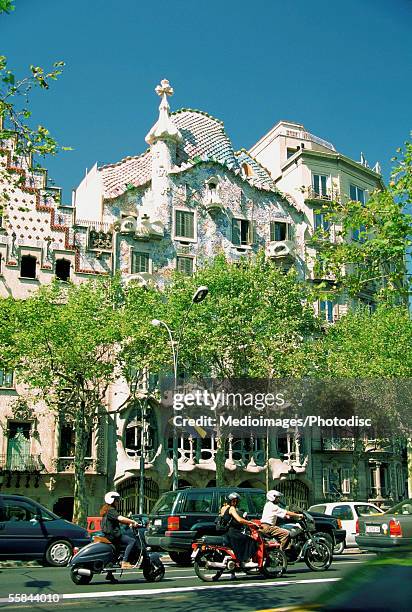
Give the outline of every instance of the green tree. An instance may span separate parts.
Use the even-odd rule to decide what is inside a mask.
[[[87,444],[90,433],[106,414],[105,405],[108,386],[114,380],[118,363],[116,347],[121,341],[121,308],[117,308],[118,280],[101,279],[76,286],[70,285],[63,287],[57,284],[42,287],[37,294],[23,301],[0,300],[0,321],[14,323],[9,334],[2,334],[1,339],[8,364],[14,367],[18,381],[27,384],[30,390],[36,390],[38,399],[43,399],[55,413],[58,421],[71,423],[75,431],[74,484],[74,521],[84,525],[86,520],[87,496],[85,473]]]
[[[328,329],[323,342],[323,346],[327,359],[327,370],[330,378],[353,380],[353,387],[360,406],[364,406],[369,401],[375,411],[375,417],[385,417],[385,421],[391,425],[395,442],[397,438],[408,439],[408,457],[409,493],[412,494],[412,445],[411,441],[412,421],[410,401],[412,370],[412,323],[408,308],[400,305],[396,306],[385,303],[379,306],[375,312],[371,313],[366,309],[360,308],[348,314]],[[354,475],[355,493],[358,479],[357,468],[359,459],[363,451],[362,441],[355,437]]]
[[[313,239],[318,248],[315,268],[320,276],[331,275],[336,281],[331,293],[346,293],[356,298],[362,293],[369,293],[379,300],[407,303],[410,290],[410,275],[406,269],[405,256],[411,245],[412,222],[410,214],[412,201],[412,142],[406,141],[404,149],[398,149],[399,156],[393,158],[395,164],[388,187],[382,191],[376,190],[365,203],[343,199],[324,205],[325,216],[336,229],[336,240],[332,242],[324,238],[319,230]],[[319,288],[324,290],[326,285],[322,283]]]
[[[227,262],[222,254],[190,276],[176,275],[173,281],[165,288],[163,310],[156,318],[162,319],[177,333],[184,318],[185,324],[181,331],[179,347],[179,370],[196,380],[203,380],[211,377],[219,379],[252,378],[267,379],[304,376],[311,372],[311,361],[309,357],[320,330],[319,322],[314,316],[307,290],[292,271],[286,275],[261,254],[254,260],[245,260],[236,265]],[[219,484],[223,483],[225,458],[225,432],[217,432],[216,479]],[[191,307],[191,299],[197,287],[205,284],[209,289],[209,296],[201,303]],[[159,329],[158,334],[165,334]]]

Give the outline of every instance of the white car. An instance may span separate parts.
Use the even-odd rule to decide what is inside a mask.
[[[346,530],[346,540],[334,548],[334,554],[341,554],[345,547],[358,547],[355,540],[356,532],[356,526],[359,516],[375,514],[382,514],[383,510],[373,504],[368,502],[352,501],[346,502],[327,502],[320,504],[314,505],[309,508],[309,512],[311,511],[329,515],[341,520],[342,528]]]

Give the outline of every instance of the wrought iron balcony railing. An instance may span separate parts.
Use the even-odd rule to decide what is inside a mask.
[[[317,190],[313,187],[309,187],[305,192],[305,200],[316,200],[330,202],[339,200],[339,192],[335,190],[330,189],[326,189],[326,191],[322,190]]]
[[[34,473],[44,471],[45,467],[41,459],[41,455],[0,455],[0,467],[3,472],[15,472]]]

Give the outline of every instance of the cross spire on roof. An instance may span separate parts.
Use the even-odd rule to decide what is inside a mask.
[[[155,141],[160,139],[180,141],[182,138],[178,129],[170,117],[169,113],[170,109],[168,102],[167,97],[173,95],[174,91],[167,79],[163,79],[160,84],[155,89],[156,93],[162,98],[159,107],[159,116],[158,120],[148,133],[145,139],[149,144],[153,144]]]

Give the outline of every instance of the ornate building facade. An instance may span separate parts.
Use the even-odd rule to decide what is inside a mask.
[[[325,199],[346,173],[359,190],[382,186],[380,174],[336,153],[333,146],[304,131],[303,126],[280,123],[250,151],[234,151],[221,121],[201,111],[185,109],[170,113],[168,98],[174,92],[166,80],[155,89],[160,98],[159,118],[145,137],[149,147],[143,154],[90,170],[76,190],[71,205],[62,204],[60,189],[48,187],[46,170],[32,170],[30,160],[16,156],[14,136],[0,142],[0,163],[21,178],[19,185],[3,177],[1,187],[3,210],[0,227],[0,296],[22,298],[56,276],[62,281],[83,282],[92,276],[120,272],[126,280],[153,281],[161,287],[175,268],[189,275],[213,254],[223,251],[231,262],[262,249],[280,267],[296,266],[302,278],[313,278],[308,250],[311,236],[322,221],[316,211],[317,202]],[[164,423],[161,407],[152,405],[145,416],[138,405],[126,405],[117,412],[128,392],[121,380],[108,395],[108,408],[117,415],[103,421],[91,438],[87,474],[90,495],[88,514],[96,513],[105,490],[114,484],[122,492],[126,511],[137,511],[141,477],[144,473],[145,510],[149,509],[160,493],[171,488],[172,459],[170,443],[162,439]],[[69,517],[72,505],[74,434],[70,424],[59,423],[45,405],[32,405],[32,419],[18,420],[12,406],[22,393],[11,372],[0,371],[0,485],[11,492],[22,492]],[[270,439],[268,449],[263,440],[229,438],[227,444],[225,465],[228,484],[283,488],[289,499],[303,506],[335,495],[350,496],[350,455],[322,447],[323,441],[302,438],[292,429]],[[179,443],[179,476],[181,485],[208,486],[215,482],[215,438],[180,438]],[[372,468],[365,458],[360,494],[366,499],[378,496],[397,498],[402,494],[403,466],[396,451],[380,449]],[[319,314],[332,321],[346,311],[347,304],[318,303]],[[388,465],[387,490],[382,487],[383,471],[376,473],[376,463]],[[348,197],[353,197],[350,181]]]

